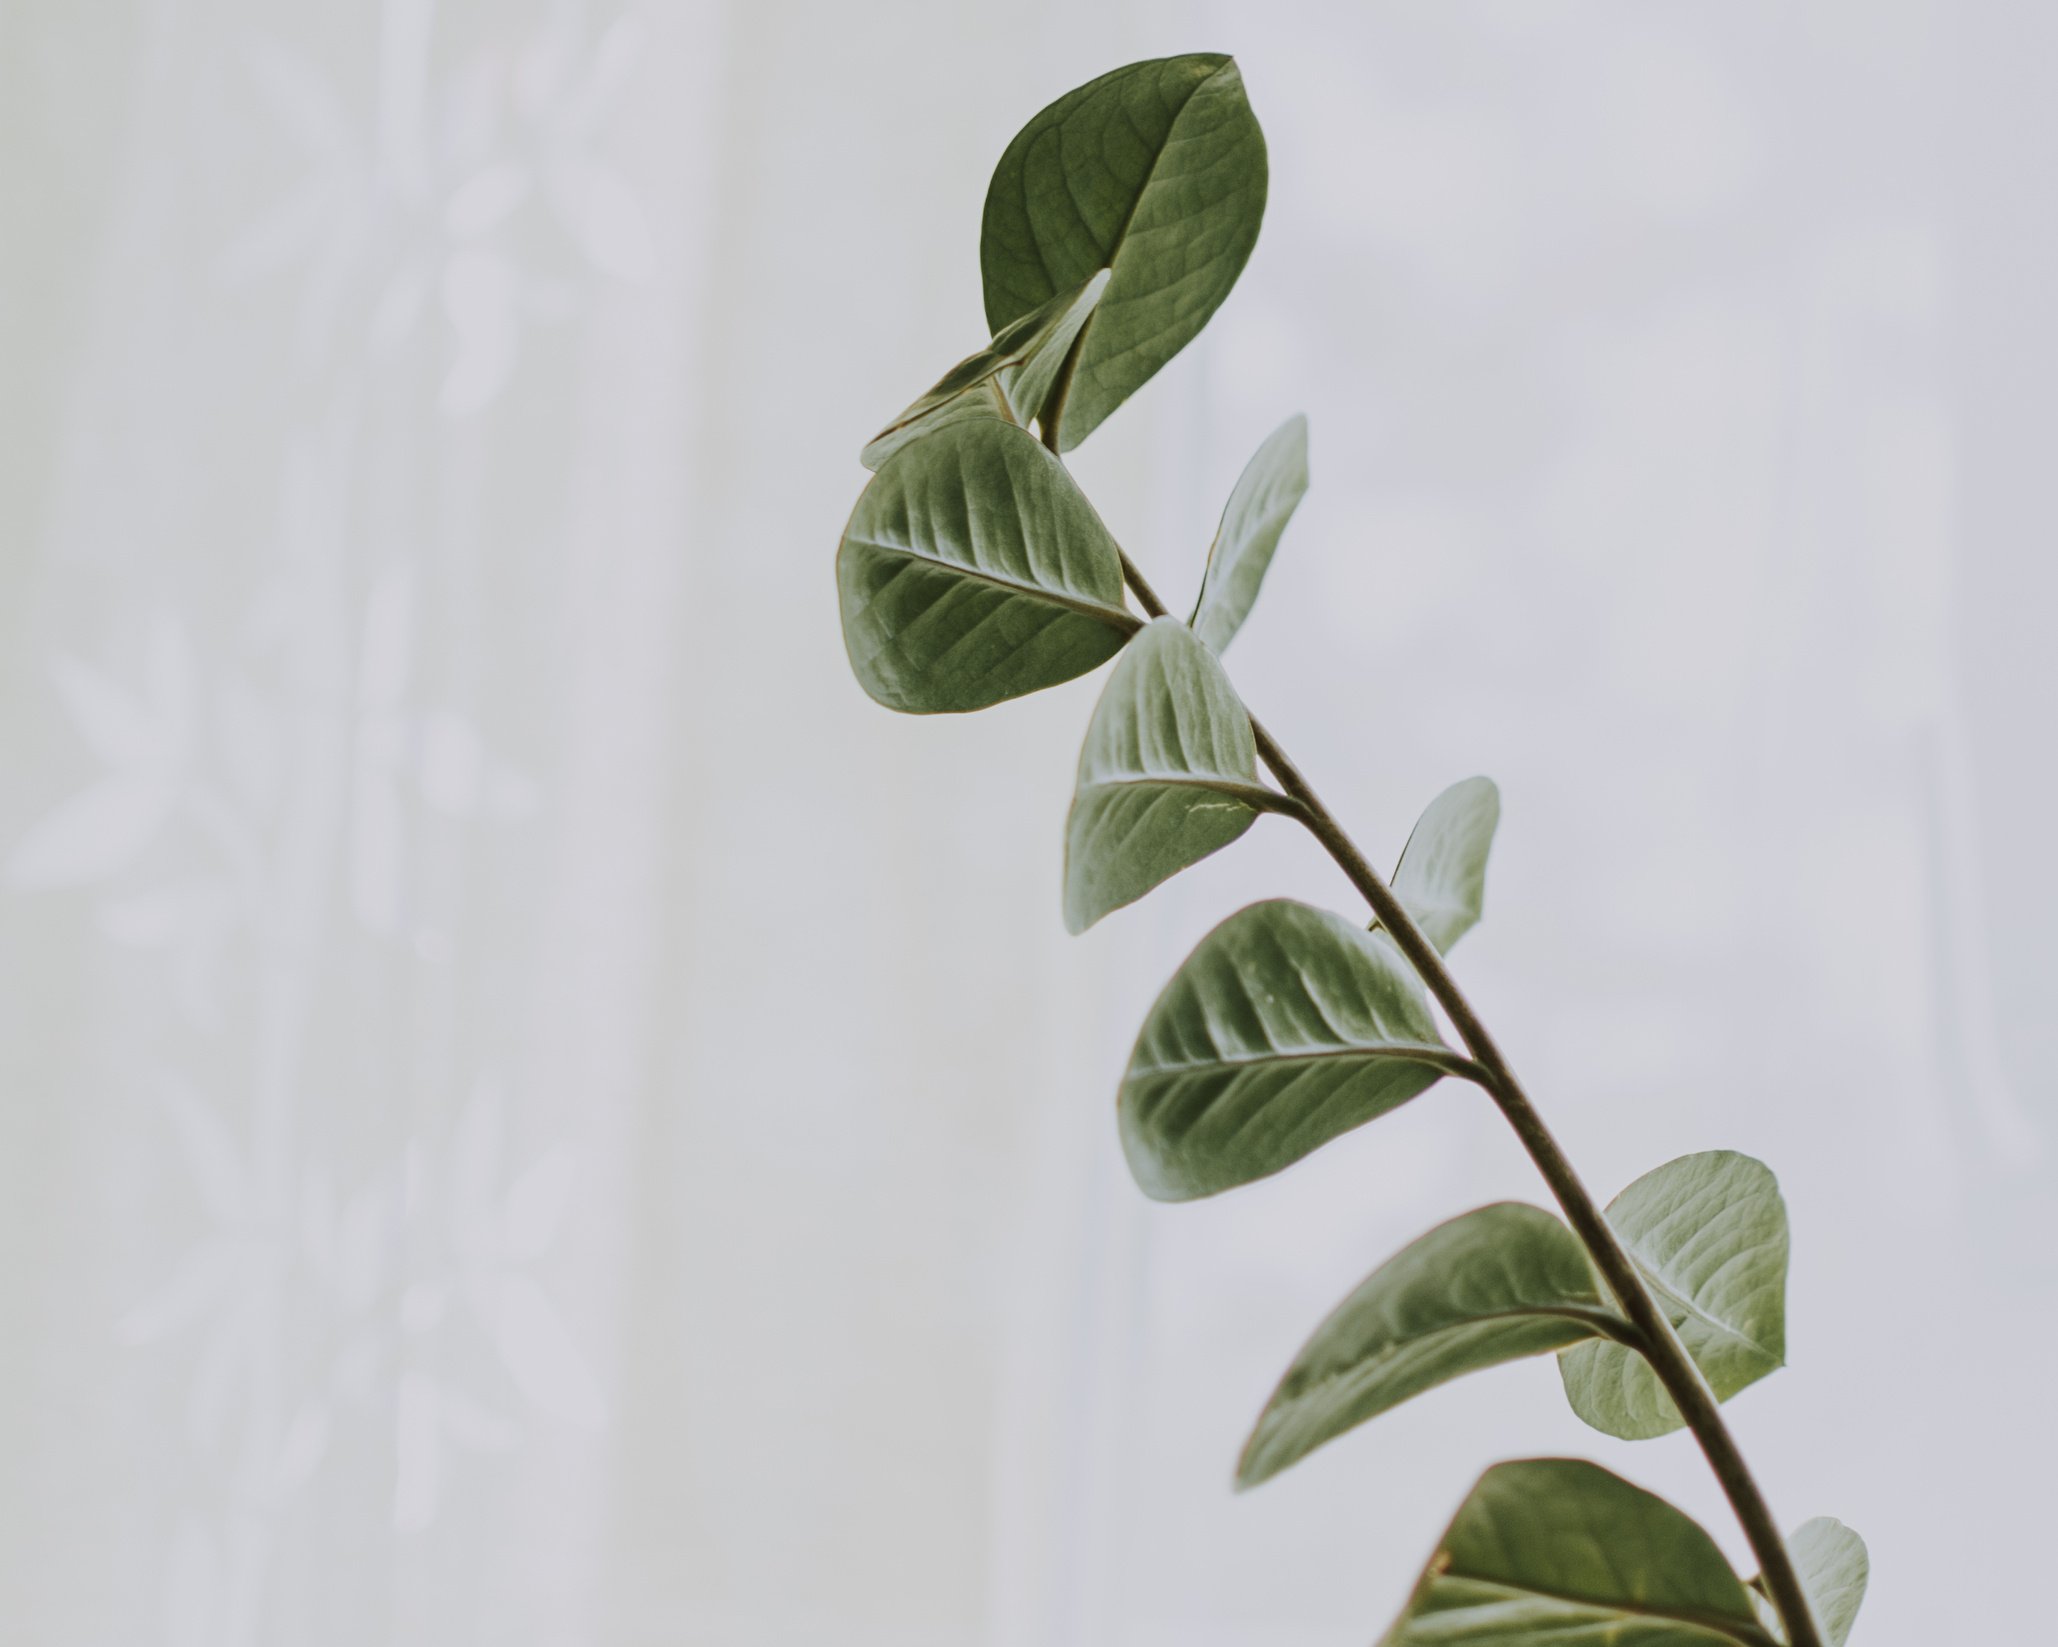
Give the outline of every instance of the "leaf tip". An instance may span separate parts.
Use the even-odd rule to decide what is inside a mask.
[[[1265,1483],[1278,1474],[1283,1466],[1268,1454],[1265,1446],[1267,1420],[1271,1417],[1273,1402],[1269,1401],[1243,1445],[1238,1457],[1234,1473],[1233,1490],[1240,1495]]]

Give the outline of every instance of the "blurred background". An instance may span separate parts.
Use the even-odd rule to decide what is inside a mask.
[[[430,1646],[1339,1647],[1376,1638],[1475,1472],[1499,1457],[1578,1451],[1674,1498],[1742,1553],[1690,1441],[1621,1444],[1583,1430],[1542,1362],[1441,1390],[1243,1499],[1227,1489],[1243,1432],[1305,1332],[1375,1262],[1446,1215],[1541,1187],[1477,1095],[1441,1089],[1273,1181],[1198,1206],[1148,1206],[1120,1163],[1111,1097],[1140,1017],[1187,947],[1240,902],[1284,892],[1351,910],[1342,878],[1278,821],[1075,942],[1059,923],[1060,832],[1093,680],[967,719],[898,719],[863,698],[843,661],[830,565],[867,436],[983,336],[976,239],[989,168],[1036,108],[1113,65],[1186,50],[1235,52],[1272,148],[1267,228],[1217,323],[1076,456],[1088,495],[1176,606],[1244,458],[1289,413],[1310,414],[1314,484],[1231,662],[1242,690],[1382,863],[1445,783],[1489,772],[1506,802],[1485,919],[1457,969],[1599,1193],[1683,1151],[1735,1146],[1777,1168],[1794,1220],[1790,1366],[1730,1408],[1779,1515],[1850,1520],[1875,1561],[1859,1647],[2042,1636],[2058,1222],[2052,428],[2056,17],[2030,0],[1415,5],[773,0],[12,0],[0,21],[0,1635],[40,1647]]]

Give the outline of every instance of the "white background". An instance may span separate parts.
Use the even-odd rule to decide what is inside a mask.
[[[1076,942],[1058,922],[1059,833],[1093,681],[967,720],[898,719],[864,700],[843,663],[829,562],[873,429],[982,336],[976,227],[992,160],[1042,102],[1124,60],[1198,48],[1236,52],[1272,148],[1267,228],[1212,329],[1077,456],[1109,525],[1174,599],[1190,594],[1218,508],[1247,453],[1290,412],[1311,415],[1315,483],[1231,662],[1242,689],[1381,861],[1437,788],[1486,771],[1506,798],[1487,913],[1458,970],[1599,1192],[1688,1149],[1740,1147],[1777,1168],[1792,1207],[1791,1365],[1730,1409],[1779,1514],[1853,1522],[1875,1559],[1859,1647],[2038,1639],[2046,1632],[2058,1054],[2052,656],[2053,19],[2030,0],[1816,4],[561,3],[557,0],[14,0],[0,29],[0,1636],[37,1647],[430,1644],[1335,1647],[1376,1637],[1473,1474],[1500,1456],[1579,1451],[1669,1494],[1740,1548],[1687,1440],[1621,1445],[1583,1430],[1540,1363],[1437,1392],[1244,1499],[1226,1490],[1240,1436],[1304,1332],[1368,1268],[1427,1225],[1486,1198],[1540,1193],[1482,1101],[1443,1089],[1270,1183],[1194,1207],[1146,1206],[1120,1166],[1110,1101],[1136,1023],[1186,947],[1242,900],[1285,892],[1351,909],[1341,878],[1278,821]]]

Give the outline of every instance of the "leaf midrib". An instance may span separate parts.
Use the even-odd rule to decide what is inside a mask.
[[[925,553],[914,546],[853,534],[845,541],[862,548],[868,548],[943,570],[1009,593],[1038,599],[1087,616],[1128,634],[1143,628],[1143,621],[1125,608],[1105,605],[1093,599],[1012,579],[941,556]]]
[[[1291,803],[1282,795],[1266,786],[1192,774],[1157,774],[1124,770],[1095,776],[1082,782],[1078,790],[1082,797],[1096,790],[1150,787],[1193,788],[1224,794],[1245,804],[1257,811],[1278,811],[1287,809]]]
[[[1670,1279],[1655,1267],[1632,1244],[1631,1253],[1637,1267],[1651,1284],[1667,1299],[1677,1304],[1688,1314],[1754,1351],[1775,1367],[1784,1365],[1784,1359],[1748,1333],[1712,1313],[1672,1283]]]
[[[1108,269],[1112,288],[1115,267],[1143,201],[1153,183],[1181,119],[1198,93],[1235,63],[1231,57],[1196,81],[1173,113],[1163,141],[1157,144],[1142,178],[1134,190],[1122,218],[1100,256],[1099,268]],[[1083,367],[1089,335],[1107,307],[1107,293],[1083,322],[1067,353]],[[1032,242],[1047,283],[1055,293],[1059,288],[1050,269],[1049,258],[1041,240],[1032,234]],[[1095,362],[1096,371],[1104,366],[1109,356]],[[1034,220],[1028,209],[1025,192],[1024,214]],[[1066,188],[1070,191],[1070,179],[1065,177]],[[1027,167],[1023,166],[1025,191]],[[1138,71],[1148,65],[1137,64]]]
[[[1478,1312],[1408,1336],[1388,1340],[1379,1353],[1379,1359],[1410,1346],[1429,1343],[1476,1326],[1501,1324],[1540,1318],[1567,1319],[1587,1326],[1595,1335],[1617,1340],[1634,1329],[1601,1306],[1564,1305],[1532,1305]],[[1363,1369],[1376,1358],[1362,1353],[1354,1359],[1315,1376],[1311,1383],[1288,1399],[1290,1405],[1297,1407],[1319,1393],[1325,1393],[1337,1382]]]
[[[1581,1607],[1626,1620],[1652,1620],[1681,1624],[1719,1636],[1745,1647],[1778,1647],[1777,1643],[1754,1623],[1718,1614],[1710,1614],[1698,1609],[1675,1609],[1644,1605],[1628,1606],[1526,1582],[1517,1584],[1448,1566],[1437,1576],[1455,1578],[1518,1598],[1526,1596]]]
[[[1178,106],[1167,126],[1165,138],[1157,145],[1149,166],[1111,240],[1102,265],[1111,271],[1111,285],[1114,262],[1127,238],[1135,216],[1156,176],[1164,156],[1187,109],[1202,89],[1233,65],[1233,59],[1229,59],[1195,82]],[[1093,316],[1088,318],[1087,326],[1091,325]],[[1082,338],[1087,327],[1082,327]]]
[[[1308,1048],[1285,1052],[1225,1056],[1181,1063],[1155,1064],[1132,1071],[1131,1078],[1138,1080],[1216,1068],[1239,1068],[1274,1063],[1300,1063],[1340,1060],[1392,1058],[1429,1065],[1452,1075],[1463,1075],[1471,1068],[1471,1061],[1448,1046],[1402,1042],[1371,1044],[1352,1044],[1331,1049]]]

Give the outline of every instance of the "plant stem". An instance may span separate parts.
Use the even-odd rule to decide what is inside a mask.
[[[1436,950],[1270,733],[1253,715],[1250,722],[1259,755],[1298,810],[1299,818],[1345,873],[1446,1013],[1479,1067],[1478,1083],[1486,1089],[1512,1127],[1643,1342],[1638,1346],[1700,1445],[1760,1564],[1763,1584],[1784,1622],[1789,1647],[1823,1647],[1795,1568],[1773,1516],[1726,1425],[1716,1398],[1639,1272]],[[1124,578],[1150,617],[1165,616],[1167,610],[1125,552],[1121,553]]]

